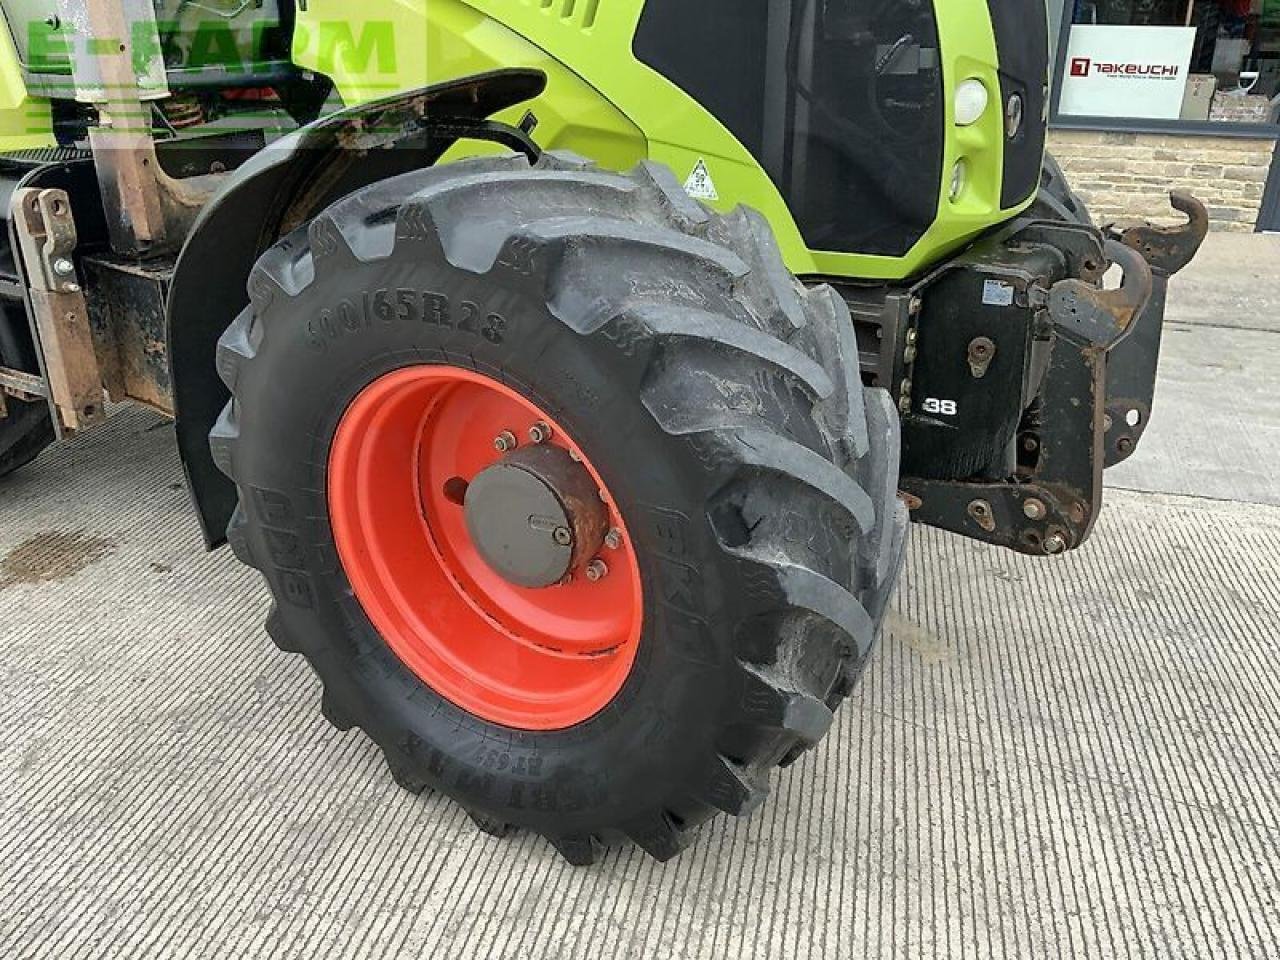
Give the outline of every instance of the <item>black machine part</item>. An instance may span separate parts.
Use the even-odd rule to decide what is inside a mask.
[[[1080,546],[1089,535],[1101,507],[1102,471],[1132,453],[1150,417],[1168,277],[1191,260],[1204,238],[1205,209],[1194,197],[1176,193],[1172,204],[1189,217],[1180,227],[1157,228],[1144,225],[1102,230],[1043,205],[980,241],[907,291],[846,288],[862,346],[864,378],[893,389],[903,418],[902,491],[916,520],[1029,554],[1052,555]],[[1124,273],[1120,286],[1109,289],[1103,278],[1113,264]]]

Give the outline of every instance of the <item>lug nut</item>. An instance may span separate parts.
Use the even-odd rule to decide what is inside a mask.
[[[562,546],[569,546],[572,542],[572,535],[570,530],[566,527],[556,527],[552,534],[554,542]]]
[[[608,573],[608,566],[603,560],[595,559],[587,565],[585,573],[587,579],[592,582],[597,582],[603,579]]]
[[[616,550],[621,547],[623,540],[621,532],[615,528],[608,531],[604,539],[604,543],[609,549]]]
[[[551,439],[552,433],[552,429],[546,422],[540,421],[532,426],[529,431],[529,437],[532,443],[537,444],[547,443]]]
[[[1058,555],[1066,551],[1067,545],[1066,541],[1062,535],[1055,533],[1046,538],[1043,545],[1046,554],[1053,556]]]
[[[572,461],[579,463],[581,463],[583,459],[581,454],[576,451],[571,449],[569,452],[569,456]]]
[[[73,261],[68,258],[63,257],[56,259],[53,263],[53,268],[56,273],[61,276],[72,276],[75,272],[75,266]]]
[[[1023,505],[1023,512],[1028,519],[1039,521],[1044,519],[1047,514],[1047,508],[1043,502],[1034,498],[1028,498]]]
[[[506,430],[499,434],[494,441],[494,448],[500,453],[507,453],[517,448],[518,444],[517,439],[512,431]]]

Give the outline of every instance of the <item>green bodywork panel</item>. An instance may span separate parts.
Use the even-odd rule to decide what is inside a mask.
[[[992,91],[1000,90],[996,49],[986,0],[940,0],[936,3],[947,109],[947,132],[937,218],[920,240],[902,258],[840,253],[808,249],[785,200],[761,165],[738,139],[691,96],[635,57],[632,47],[644,0],[360,0],[312,0],[298,13],[293,56],[298,65],[332,77],[345,103],[354,104],[429,84],[508,67],[530,67],[546,72],[549,87],[539,99],[499,118],[516,123],[528,108],[539,117],[536,138],[544,148],[575,151],[613,169],[627,169],[646,157],[671,166],[682,181],[704,160],[719,194],[713,205],[725,211],[744,203],[768,217],[789,267],[800,275],[892,280],[915,275],[1032,202],[1030,196],[1015,209],[1000,208],[1004,135],[1002,110],[989,108],[975,125],[960,128],[951,121],[956,87],[965,78],[978,78]],[[53,144],[48,103],[28,97],[11,37],[0,34],[0,152]],[[962,158],[966,168],[965,186],[954,201],[950,195],[950,170]],[[469,143],[456,146],[446,160],[492,151],[491,145]]]
[[[51,107],[48,100],[31,97],[28,92],[20,59],[12,36],[8,30],[0,28],[0,153],[47,147],[57,145],[53,130]]]
[[[998,58],[986,0],[938,0],[937,11],[948,118],[938,216],[929,231],[901,258],[827,252],[808,249],[784,199],[764,169],[736,137],[694,99],[634,56],[632,43],[643,8],[642,0],[368,0],[354,6],[345,0],[312,0],[299,22],[299,62],[333,76],[348,103],[400,89],[507,66],[537,67],[549,75],[548,91],[531,106],[541,122],[536,137],[545,148],[574,150],[612,168],[627,168],[645,156],[672,167],[682,180],[704,159],[720,196],[712,205],[726,211],[741,203],[758,209],[769,219],[789,267],[798,274],[873,279],[898,279],[916,274],[1032,202],[1030,196],[1015,209],[1001,209],[1004,131],[998,100],[974,126],[956,127],[952,115],[956,87],[964,78],[980,78],[989,90],[999,91]],[[950,197],[950,170],[963,158],[967,170],[965,186],[954,202]],[[380,63],[374,52],[380,45],[395,52]],[[488,148],[469,146],[450,157],[472,154]],[[315,42],[329,29],[330,43]],[[525,107],[503,119],[517,120]],[[345,45],[335,34],[347,31]]]

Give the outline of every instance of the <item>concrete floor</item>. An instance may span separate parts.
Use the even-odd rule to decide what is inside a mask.
[[[570,869],[537,837],[495,840],[476,832],[457,808],[435,795],[413,800],[392,785],[375,750],[358,733],[338,734],[319,718],[317,684],[299,660],[276,652],[260,627],[268,601],[256,574],[200,549],[168,426],[147,412],[128,410],[0,485],[0,958],[426,956],[455,958],[622,957],[1276,957],[1280,950],[1280,484],[1273,466],[1280,440],[1280,239],[1221,237],[1177,290],[1156,418],[1139,457],[1114,474],[1108,509],[1089,548],[1056,561],[1033,561],[918,529],[890,628],[865,679],[822,748],[775,777],[772,801],[748,821],[715,820],[685,855],[667,866],[623,850],[592,870]]]

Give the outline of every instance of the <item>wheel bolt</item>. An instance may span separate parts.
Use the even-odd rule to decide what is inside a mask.
[[[563,546],[569,546],[572,542],[572,535],[570,530],[566,527],[561,526],[556,528],[553,532],[553,538],[556,543]]]
[[[609,549],[616,550],[621,547],[623,540],[621,532],[615,528],[608,531],[604,539],[604,543]]]
[[[1067,544],[1064,538],[1059,534],[1053,534],[1044,540],[1044,549],[1047,555],[1058,555],[1066,551]]]
[[[1043,502],[1034,498],[1028,498],[1023,505],[1023,512],[1028,519],[1035,520],[1043,520],[1047,514],[1047,508]]]
[[[529,431],[529,439],[535,444],[540,444],[548,442],[552,436],[552,429],[546,422],[540,421],[532,426]]]
[[[608,566],[603,560],[595,559],[587,565],[585,573],[587,579],[592,582],[597,582],[603,579],[608,573]]]
[[[500,453],[507,453],[517,448],[518,444],[517,439],[512,431],[506,430],[499,434],[494,441],[494,448]]]

